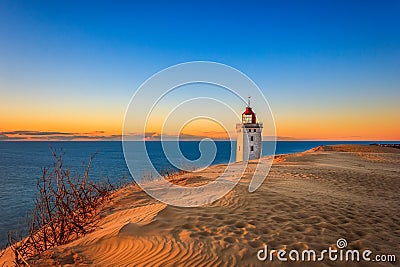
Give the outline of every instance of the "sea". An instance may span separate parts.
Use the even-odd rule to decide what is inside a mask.
[[[26,215],[33,207],[37,191],[36,186],[44,167],[51,167],[53,163],[51,149],[63,154],[64,167],[68,168],[74,173],[83,173],[83,168],[88,162],[91,156],[95,154],[91,167],[89,179],[96,181],[107,178],[113,183],[118,183],[121,179],[128,180],[133,180],[125,161],[121,142],[117,141],[64,141],[60,142],[46,141],[24,141],[10,142],[2,141],[0,145],[0,246],[6,245],[8,232],[16,228],[19,223],[23,229]],[[320,145],[343,144],[399,143],[397,142],[357,141],[278,141],[276,145],[276,154],[283,154],[301,152]],[[177,169],[168,160],[164,154],[161,142],[154,141],[146,143],[147,152],[156,170]],[[216,154],[211,164],[229,163],[234,157],[236,142],[223,141],[215,141]],[[185,157],[190,160],[197,160],[200,156],[199,141],[183,141],[178,144],[182,154],[175,155],[175,157]],[[264,142],[263,147],[268,146],[268,142]],[[140,164],[136,164],[137,168],[140,168]]]

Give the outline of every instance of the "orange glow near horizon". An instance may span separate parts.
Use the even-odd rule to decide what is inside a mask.
[[[18,110],[9,104],[0,107],[0,112],[8,115],[0,117],[0,140],[57,140],[54,136],[41,135],[40,132],[55,132],[66,133],[66,136],[60,135],[60,140],[119,140],[122,132],[124,108],[120,107],[116,109],[104,109],[98,108],[92,111],[88,109],[82,109],[70,110],[63,107],[59,109],[48,108],[30,107],[24,110]],[[383,108],[376,112],[353,112],[329,113],[317,112],[307,114],[301,111],[293,112],[287,110],[274,112],[277,136],[278,140],[369,140],[396,141],[400,140],[400,127],[397,110],[387,110]],[[206,137],[220,139],[228,139],[227,133],[221,126],[214,122],[203,120],[195,120],[186,125],[180,131],[181,125],[173,125],[163,133],[170,135],[182,135],[202,138]],[[152,132],[155,136],[160,135],[163,115],[152,121],[146,128],[146,132]],[[37,131],[36,135],[11,134],[14,131]],[[226,130],[232,135],[235,131],[235,125],[232,121],[231,128]],[[70,136],[77,136],[75,139]]]
[[[396,141],[400,140],[400,125],[390,121],[374,121],[373,126],[361,120],[349,121],[343,121],[339,119],[332,119],[328,121],[310,120],[281,120],[275,119],[278,140],[367,140]],[[32,141],[51,140],[70,140],[72,136],[74,141],[87,140],[120,140],[121,130],[115,125],[106,124],[102,123],[97,125],[92,120],[92,123],[80,126],[73,123],[60,125],[57,124],[45,126],[44,124],[39,126],[33,122],[25,124],[24,127],[15,122],[11,124],[1,124],[9,126],[0,128],[0,136],[8,137],[0,140],[12,139],[16,137],[20,140]],[[203,138],[207,137],[213,139],[229,139],[228,134],[221,126],[213,122],[193,121],[182,128],[180,132],[169,132],[163,134],[172,135],[180,135],[182,140],[186,138]],[[145,131],[156,136],[161,135],[160,131]],[[15,135],[11,132],[21,132],[26,130],[27,134],[20,133]],[[229,133],[235,138],[235,132],[229,129]],[[37,132],[37,135],[30,135],[29,132]],[[51,135],[46,135],[47,132],[55,132]],[[61,137],[53,139],[54,136]],[[97,127],[103,130],[96,130]]]

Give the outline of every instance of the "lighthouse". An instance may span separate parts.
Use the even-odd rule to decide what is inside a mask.
[[[254,159],[257,159],[261,157],[262,143],[262,123],[257,123],[256,115],[253,111],[250,105],[250,96],[248,99],[248,104],[244,113],[242,113],[242,122],[237,124],[236,125],[237,138],[236,157],[236,161],[246,161]]]

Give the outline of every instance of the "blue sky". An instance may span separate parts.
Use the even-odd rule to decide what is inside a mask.
[[[0,130],[29,130],[96,131],[117,132],[126,106],[135,89],[152,74],[174,64],[195,60],[210,60],[230,65],[244,72],[259,85],[270,102],[277,121],[278,133],[305,139],[307,134],[293,132],[297,126],[290,121],[297,119],[308,125],[330,120],[339,127],[342,119],[347,125],[364,120],[358,129],[344,130],[336,139],[360,136],[364,138],[400,138],[400,129],[390,125],[399,119],[400,75],[400,1],[266,1],[261,4],[257,1],[199,1],[195,3],[188,1],[153,1],[148,3],[88,1],[0,1],[0,73],[1,113],[8,113],[8,119],[2,118]],[[74,123],[76,116],[93,121],[92,112],[104,117],[86,128],[84,120]],[[382,128],[382,132],[366,135],[369,124]],[[333,138],[322,132],[314,134],[310,128],[309,138]],[[31,111],[33,118],[23,114],[24,110]]]

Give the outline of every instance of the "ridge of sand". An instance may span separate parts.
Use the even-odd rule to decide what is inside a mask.
[[[193,208],[181,208],[169,206],[152,199],[136,186],[127,187],[117,192],[115,198],[103,211],[103,217],[99,223],[99,229],[71,243],[48,251],[36,264],[42,266],[58,264],[65,266],[90,265],[97,266],[290,266],[304,266],[304,263],[259,262],[255,254],[266,245],[273,249],[314,249],[318,251],[336,246],[337,239],[346,238],[350,249],[371,249],[374,253],[393,254],[399,259],[400,229],[400,216],[398,210],[400,199],[398,192],[400,185],[400,151],[377,146],[339,145],[318,147],[301,153],[277,156],[269,174],[263,185],[253,193],[248,192],[248,183],[256,165],[250,163],[240,182],[234,189],[222,198],[208,206]],[[221,164],[206,169],[195,176],[186,175],[178,178],[184,184],[203,183],[218,176],[227,165]],[[395,266],[389,263],[374,264],[324,261],[316,263],[307,263],[307,266]],[[261,159],[260,164],[265,164],[266,159]]]

